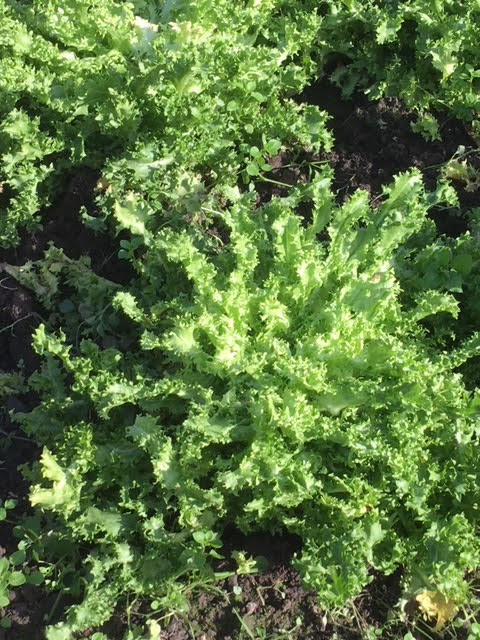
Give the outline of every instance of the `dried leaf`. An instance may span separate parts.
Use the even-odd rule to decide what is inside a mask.
[[[458,607],[454,601],[446,598],[440,591],[436,590],[434,591],[424,590],[416,596],[416,600],[419,604],[421,610],[426,618],[435,618],[437,621],[433,631],[440,631],[448,621],[452,620],[456,613],[457,613]]]

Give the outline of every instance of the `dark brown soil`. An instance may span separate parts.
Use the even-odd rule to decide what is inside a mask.
[[[443,114],[437,114],[442,141],[426,141],[421,134],[413,132],[411,125],[417,118],[395,98],[386,98],[370,103],[364,95],[356,95],[355,100],[343,101],[339,90],[324,82],[313,86],[306,90],[302,97],[303,101],[317,105],[332,115],[329,125],[334,133],[335,143],[333,150],[327,154],[323,154],[317,159],[328,160],[335,172],[335,185],[342,201],[357,188],[364,189],[374,198],[381,194],[382,186],[390,183],[395,175],[415,166],[422,171],[427,188],[434,188],[441,165],[450,159],[462,144],[466,150],[476,149],[477,145],[467,132],[464,123]],[[480,201],[480,194],[461,190],[459,194],[462,208],[477,206]],[[480,153],[469,158],[480,167]]]
[[[327,640],[335,636],[344,640],[359,640],[362,636],[361,629],[381,629],[386,623],[391,609],[399,598],[399,574],[390,577],[376,576],[348,618],[334,622],[319,608],[314,594],[303,590],[297,573],[290,567],[289,559],[299,547],[299,539],[258,534],[245,539],[232,531],[226,537],[226,549],[244,548],[252,556],[263,555],[269,560],[269,567],[257,575],[234,576],[216,584],[210,589],[189,593],[190,610],[182,616],[173,616],[162,633],[161,640],[239,640],[243,638],[261,638],[264,631],[277,638],[311,640]],[[361,96],[346,102],[341,100],[339,90],[322,83],[307,89],[300,99],[320,106],[331,114],[330,124],[335,136],[335,145],[331,152],[315,156],[301,154],[295,159],[278,156],[271,160],[274,167],[269,177],[290,184],[308,179],[308,162],[329,161],[335,172],[335,187],[340,202],[358,188],[367,189],[374,205],[383,185],[399,172],[415,166],[424,171],[426,186],[432,189],[439,174],[439,166],[451,157],[460,144],[471,150],[476,146],[462,123],[439,116],[443,142],[428,142],[411,130],[412,115],[394,98],[371,103]],[[0,263],[20,264],[40,257],[50,241],[63,248],[68,257],[76,258],[83,254],[89,255],[95,272],[118,282],[127,282],[133,275],[126,262],[116,260],[116,243],[103,236],[97,236],[82,224],[79,213],[82,204],[91,214],[95,213],[94,190],[98,175],[90,169],[81,169],[70,181],[63,196],[45,213],[43,229],[28,237],[14,250],[0,252]],[[5,274],[2,279],[0,268],[0,371],[12,371],[21,360],[27,375],[39,364],[30,347],[31,332],[38,322],[42,312],[30,293]],[[24,502],[27,488],[17,467],[34,459],[39,453],[34,444],[24,439],[3,411],[0,415],[0,458],[6,462],[0,468],[0,498],[15,497]],[[0,630],[0,640],[35,640],[43,636],[44,617],[51,611],[54,596],[45,596],[40,589],[23,587],[12,592],[12,601],[7,612],[13,623],[11,630]],[[466,228],[461,211],[480,204],[480,194],[458,183],[461,210],[434,215],[440,231],[456,235]],[[107,626],[112,638],[121,638],[126,626],[121,613]],[[263,200],[284,192],[284,187],[271,183],[258,183]],[[0,528],[0,546],[10,551],[15,543],[10,527]],[[10,397],[7,409],[21,410],[33,400],[28,397]],[[402,638],[408,629],[392,627],[382,638]],[[480,166],[479,154],[471,154],[473,166]]]
[[[394,176],[412,167],[418,168],[423,174],[426,188],[433,190],[440,175],[441,166],[451,158],[462,144],[468,154],[468,165],[480,170],[480,154],[478,146],[467,131],[465,124],[444,114],[437,114],[442,141],[426,141],[420,134],[413,131],[410,124],[417,118],[395,98],[387,98],[371,102],[361,94],[355,94],[353,99],[346,101],[341,98],[341,91],[327,82],[323,81],[310,87],[297,99],[317,106],[331,114],[328,124],[334,135],[335,143],[331,152],[314,155],[302,153],[294,158],[288,154],[283,154],[270,159],[270,163],[274,168],[267,176],[281,183],[291,184],[307,180],[309,162],[328,162],[334,170],[334,188],[339,202],[344,202],[357,188],[369,192],[372,206],[378,204],[382,191],[382,186],[391,183]],[[456,236],[466,230],[464,211],[480,205],[480,188],[471,190],[465,183],[454,181],[460,203],[460,210],[433,210],[432,215],[440,232]],[[258,187],[263,199],[284,194],[286,190],[279,185],[268,182],[259,182]]]
[[[249,637],[247,629],[258,639],[264,634],[291,640],[330,640],[336,630],[343,640],[356,640],[360,637],[357,620],[339,619],[333,620],[320,607],[314,592],[307,592],[303,589],[297,572],[284,563],[277,563],[270,566],[268,570],[257,575],[235,576],[216,584],[221,590],[213,592],[204,591],[191,598],[192,608],[184,617],[173,617],[161,640],[190,640],[194,637],[206,640],[235,640]],[[369,591],[374,602],[369,602],[367,596],[360,598],[357,604],[361,621],[365,628],[369,625],[378,629],[384,626],[390,609],[399,597],[398,576],[388,579],[379,577],[373,584]],[[368,606],[370,610],[368,617],[363,617]]]

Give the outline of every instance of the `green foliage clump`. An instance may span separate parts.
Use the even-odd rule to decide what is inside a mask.
[[[480,301],[477,294],[480,284],[480,232],[478,210],[471,210],[466,217],[467,231],[455,238],[437,234],[433,220],[426,224],[420,233],[413,237],[399,249],[396,255],[396,274],[401,283],[403,291],[402,297],[404,301],[411,300],[425,291],[432,289],[453,294],[458,304],[458,315],[454,316],[444,313],[425,319],[424,323],[428,330],[428,339],[434,341],[438,348],[449,350],[458,346],[462,341],[471,337],[478,329],[478,319],[480,315]],[[474,357],[459,368],[469,389],[474,389],[480,385],[479,368],[479,357]]]
[[[199,203],[215,195],[219,185],[234,185],[241,174],[245,181],[269,171],[268,157],[282,148],[329,148],[333,140],[325,127],[328,114],[291,98],[322,73],[331,55],[338,63],[332,77],[348,93],[361,86],[374,98],[385,94],[399,96],[420,116],[414,127],[431,139],[440,137],[437,120],[427,109],[445,108],[478,128],[478,70],[476,66],[480,11],[477,2],[418,0],[403,2],[356,1],[276,0],[240,3],[233,10],[228,0],[190,2],[121,1],[0,0],[0,247],[17,244],[22,228],[31,231],[40,220],[39,211],[53,200],[67,173],[84,164],[103,171],[103,184],[110,187],[103,204],[124,206],[130,190],[145,200],[145,211],[160,221],[194,214]]]
[[[475,332],[448,353],[431,338],[425,322],[437,314],[458,315],[458,303],[452,294],[432,285],[405,299],[395,269],[408,258],[397,250],[412,234],[421,232],[432,197],[426,198],[419,174],[414,171],[398,176],[377,209],[369,209],[366,193],[358,192],[340,208],[333,201],[328,172],[254,210],[254,195],[229,190],[229,207],[216,215],[229,234],[229,243],[216,252],[205,249],[190,233],[142,228],[145,251],[135,262],[139,275],[132,287],[110,293],[113,306],[124,315],[136,337],[135,346],[102,348],[92,337],[75,344],[61,332],[53,333],[40,326],[35,335],[36,350],[45,357],[45,368],[30,380],[42,400],[38,407],[22,417],[23,427],[44,446],[41,462],[31,473],[31,503],[56,525],[49,528],[44,555],[75,567],[75,586],[68,585],[82,602],[70,609],[66,623],[52,631],[74,632],[107,620],[119,598],[130,593],[155,598],[158,604],[182,606],[177,582],[185,575],[214,579],[213,559],[221,555],[223,529],[232,522],[243,531],[289,531],[300,536],[304,546],[295,561],[307,586],[314,587],[324,606],[342,605],[371,581],[371,567],[388,574],[400,566],[406,567],[407,582],[439,591],[456,603],[466,600],[465,572],[479,565],[477,484],[480,470],[477,452],[479,396],[467,390],[456,368],[480,351],[480,336]]]
[[[80,164],[102,169],[114,192],[109,194],[122,200],[129,189],[140,192],[156,215],[170,208],[183,213],[217,182],[233,184],[249,163],[250,149],[257,146],[265,154],[260,165],[265,170],[272,138],[282,144],[327,148],[332,141],[324,126],[326,114],[311,106],[298,104],[288,97],[304,87],[314,64],[300,53],[312,47],[321,19],[314,10],[307,11],[283,0],[247,3],[232,10],[230,1],[167,3],[161,8],[154,2],[138,2],[55,0],[23,3],[13,0],[0,0],[0,195],[1,217],[0,246],[14,245],[22,228],[32,229],[39,209],[50,201],[64,174]]]
[[[5,554],[5,549],[0,559],[0,628],[10,628],[11,624],[11,620],[7,615],[3,615],[6,608],[10,603],[9,595],[13,588],[21,586],[25,584],[36,585],[40,585],[43,581],[43,574],[38,569],[32,570],[27,564],[27,560],[28,542],[24,539],[19,542],[16,550],[9,554]],[[0,500],[0,522],[7,520],[8,512],[13,510],[16,506],[16,501],[12,499]]]
[[[414,0],[386,2],[378,0],[348,0],[340,3],[328,2],[319,36],[321,46],[319,61],[323,67],[325,54],[341,55],[332,77],[343,89],[347,96],[356,88],[363,88],[372,99],[383,95],[400,97],[408,107],[417,111],[419,118],[413,127],[430,139],[440,139],[438,123],[428,110],[432,109],[454,114],[478,127],[478,117],[480,112],[478,54],[478,43],[480,36],[480,6],[478,2],[464,2],[460,0]]]

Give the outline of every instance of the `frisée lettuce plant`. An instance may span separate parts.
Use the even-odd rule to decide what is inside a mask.
[[[474,138],[477,134],[480,105],[478,94],[478,40],[480,32],[480,5],[476,2],[463,2],[459,0],[409,0],[405,2],[381,2],[377,0],[351,0],[340,3],[331,2],[325,11],[326,17],[319,31],[320,57],[328,50],[337,57],[338,63],[331,77],[348,96],[357,88],[363,89],[371,99],[390,96],[399,98],[417,114],[417,120],[411,127],[429,140],[441,139],[441,128],[436,116],[441,112],[452,114],[470,124]]]
[[[46,535],[45,555],[56,556],[52,538],[75,543],[68,560],[75,566],[82,602],[70,608],[67,619],[49,632],[69,634],[106,621],[119,599],[129,593],[171,603],[182,576],[216,577],[211,564],[222,552],[222,533],[232,522],[243,531],[288,531],[301,537],[303,548],[293,560],[307,586],[315,588],[323,606],[339,606],[358,594],[371,579],[371,568],[389,574],[401,565],[406,569],[406,586],[437,591],[454,603],[467,598],[466,572],[479,564],[478,509],[478,394],[467,391],[457,367],[480,351],[480,339],[476,332],[450,352],[437,348],[422,320],[439,313],[458,314],[458,303],[450,293],[426,288],[403,303],[392,260],[399,245],[421,228],[432,197],[426,199],[420,175],[415,170],[398,176],[385,191],[382,205],[372,211],[366,193],[358,192],[342,206],[334,204],[328,172],[255,210],[255,194],[229,190],[227,207],[216,214],[229,233],[229,242],[219,251],[209,253],[187,232],[136,226],[145,251],[135,261],[140,280],[130,289],[111,291],[113,305],[130,323],[137,336],[136,348],[104,348],[91,337],[75,345],[62,333],[38,327],[34,342],[46,365],[30,381],[43,401],[21,419],[25,430],[44,446],[40,464],[31,471],[31,504],[55,522]]]
[[[310,149],[330,148],[333,138],[324,125],[328,115],[312,105],[300,105],[290,97],[306,85],[315,65],[304,55],[299,65],[299,53],[314,46],[322,19],[315,10],[282,0],[236,4],[234,12],[228,0],[181,2],[94,0],[88,3],[66,0],[21,2],[17,0],[0,0],[0,248],[18,244],[20,230],[32,231],[41,221],[40,211],[54,200],[69,173],[81,166],[96,168],[104,175],[101,184],[109,184],[109,198],[122,200],[131,188],[141,193],[156,216],[191,214],[189,203],[195,194],[212,191],[217,184],[234,184],[245,166],[264,171],[268,154],[281,145]],[[264,135],[267,141],[261,156],[245,162],[245,149],[261,148]]]

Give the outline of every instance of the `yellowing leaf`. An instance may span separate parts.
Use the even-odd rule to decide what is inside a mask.
[[[160,640],[161,636],[161,628],[159,624],[155,620],[151,620],[147,622],[147,624],[149,632],[149,640]]]
[[[45,448],[42,453],[40,460],[42,467],[42,474],[45,479],[53,482],[51,488],[44,488],[39,485],[35,485],[32,489],[30,495],[30,501],[32,506],[39,505],[49,508],[53,508],[66,505],[71,501],[74,495],[74,490],[69,482],[68,474],[60,466],[56,461],[51,453]]]
[[[214,29],[206,29],[199,24],[194,23],[187,21],[182,22],[170,22],[169,27],[176,33],[178,42],[181,44],[187,44],[191,45],[194,43],[198,44],[210,38],[213,33]]]
[[[45,448],[43,451],[40,459],[43,467],[42,470],[43,475],[45,478],[59,483],[64,482],[65,478],[65,474],[52,455],[49,450]]]
[[[458,609],[458,608],[454,601],[450,599],[446,599],[444,595],[437,590],[434,591],[424,590],[416,596],[416,599],[422,612],[426,618],[435,618],[437,621],[433,631],[440,631],[445,625],[449,621],[454,617]]]
[[[127,229],[133,233],[144,237],[146,243],[150,235],[146,226],[152,211],[144,200],[130,191],[126,196],[122,203],[117,201],[114,205],[114,216],[123,228]]]
[[[448,48],[441,49],[437,47],[437,48],[432,49],[431,54],[433,62],[433,66],[437,69],[442,72],[444,78],[449,76],[454,72],[458,65],[456,57],[453,54]]]
[[[135,26],[138,30],[138,35],[148,42],[150,42],[155,39],[158,35],[158,25],[150,22],[138,16],[135,16],[134,21]]]

